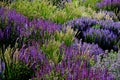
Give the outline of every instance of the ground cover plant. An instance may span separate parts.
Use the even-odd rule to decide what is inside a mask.
[[[119,5],[119,0],[115,0],[111,1],[107,0],[21,0],[7,0],[5,1],[1,1],[0,8],[0,80],[119,80],[120,78],[120,32]],[[113,8],[111,8],[114,7],[114,11]]]

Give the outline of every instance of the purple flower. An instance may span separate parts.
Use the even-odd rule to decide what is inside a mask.
[[[4,61],[2,61],[1,57],[0,60],[0,75],[4,75],[3,74],[5,70],[5,65]]]
[[[113,46],[116,44],[117,40],[117,35],[116,35],[112,32],[108,30],[102,29],[95,29],[91,28],[85,32],[84,33],[84,40],[88,42],[94,42],[99,44],[97,45],[99,45],[103,48],[110,49],[108,48],[113,49]],[[97,41],[96,39],[97,37]],[[105,48],[105,46],[106,46],[106,47]]]
[[[35,19],[31,22],[32,24],[31,28],[33,25],[36,30],[39,29],[46,31],[50,32],[48,33],[53,33],[55,31],[60,29],[61,28],[60,25],[58,25],[50,21],[48,21],[41,19],[37,19],[39,20]]]
[[[77,31],[75,38],[76,37],[79,39],[84,39],[82,40],[86,42],[98,44],[101,48],[105,49],[109,49],[109,50],[111,49],[117,50],[116,48],[114,49],[113,45],[114,46],[118,44],[116,43],[120,43],[117,41],[119,41],[119,37],[120,33],[119,34],[120,26],[119,27],[120,23],[119,22],[115,22],[111,20],[99,20],[88,18],[82,17],[84,18],[81,18],[69,21],[67,24],[68,25],[72,27],[70,28],[72,28],[76,31]],[[96,25],[101,26],[98,28],[92,26],[98,26]]]
[[[120,0],[102,0],[101,2],[97,3],[97,6],[101,8],[101,7],[113,5],[120,4]]]
[[[27,65],[34,70],[35,74],[36,75],[40,75],[37,77],[41,77],[45,74],[51,73],[50,72],[52,68],[47,58],[46,58],[44,53],[37,48],[39,47],[34,46],[30,46],[27,48],[24,47],[20,49],[19,54],[19,60],[23,62],[23,63],[27,63],[25,64]]]

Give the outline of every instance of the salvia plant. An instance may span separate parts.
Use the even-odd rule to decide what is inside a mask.
[[[114,48],[118,48],[117,47],[116,43],[117,45],[116,41],[117,43],[116,39],[117,41],[117,36],[113,33],[108,30],[100,29],[95,29],[91,28],[89,29],[85,32],[83,33],[84,37],[84,41],[92,43],[92,42],[97,43],[98,43],[98,45],[102,47],[104,49],[110,49],[108,50],[112,49],[114,49],[117,50]],[[104,40],[104,41],[103,42],[103,40]]]
[[[109,49],[109,50],[114,48],[114,50],[118,50],[119,44],[119,36],[120,38],[119,34],[120,36],[119,30],[120,32],[120,28],[119,24],[120,24],[119,22],[115,22],[111,20],[99,20],[88,18],[83,17],[83,18],[73,20],[68,22],[67,25],[69,25],[72,29],[73,27],[74,31],[77,31],[76,36],[78,39],[81,39],[82,37],[83,41],[86,40],[85,37],[86,34],[91,35],[89,34],[92,33],[93,31],[93,36],[89,36],[88,37],[89,40],[86,42],[91,42],[92,44],[92,42],[100,44],[99,47],[100,45],[103,49],[107,48],[105,49]],[[112,41],[110,42],[108,42],[107,37],[109,37],[111,34],[111,37],[110,37]],[[102,40],[103,36],[101,35],[106,35],[105,37],[104,38],[106,41],[107,42],[103,42]],[[97,33],[99,33],[100,31],[100,35],[98,37]],[[108,32],[109,36],[107,35],[105,34],[107,34]],[[102,47],[104,46],[106,45],[106,46],[106,47]],[[108,48],[107,46],[108,45],[109,45]],[[110,44],[111,46],[111,48],[110,48]],[[102,34],[101,32],[102,30]],[[89,32],[90,32],[90,33],[87,33]],[[100,38],[101,36],[102,38]],[[96,42],[97,41],[99,42]],[[101,43],[102,42],[104,43]]]
[[[83,52],[87,49],[85,48],[88,48],[90,58],[91,57],[95,56],[94,57],[94,59],[97,59],[97,55],[102,54],[104,54],[103,48],[102,50],[98,45],[99,44],[93,44],[95,43],[89,44],[91,43],[82,42],[82,40],[75,39],[73,46],[75,48],[79,51],[79,50],[78,50],[80,46],[80,50],[80,51],[84,51]],[[78,44],[78,47],[77,46]]]
[[[42,43],[43,44],[47,41],[51,39],[51,37],[56,31],[60,31],[62,27],[62,25],[54,23],[48,20],[40,19],[35,19],[31,21],[30,21],[27,27],[28,27],[27,31],[26,31],[28,36],[24,36],[24,38],[23,38],[25,43],[32,43],[34,41],[40,42],[40,43],[42,47]]]
[[[90,54],[89,51],[93,46],[89,47],[90,44],[86,45],[86,47],[81,47],[85,44],[82,45],[82,43],[76,43],[76,47],[75,45],[73,46],[68,47],[64,45],[61,45],[61,48],[64,49],[64,59],[63,57],[62,61],[55,65],[53,64],[54,65],[52,71],[51,69],[50,73],[47,74],[42,77],[38,76],[40,75],[40,71],[36,77],[33,78],[36,79],[47,79],[54,80],[52,79],[59,80],[67,80],[71,79],[69,80],[76,79],[74,80],[83,79],[81,80],[88,79],[109,79],[107,80],[111,79],[115,79],[111,76],[112,75],[108,73],[106,67],[105,69],[97,68],[91,68],[91,63],[95,63],[91,61],[94,60],[94,57],[91,58],[89,54]],[[103,74],[104,73],[106,74]]]
[[[65,79],[69,78],[70,75],[68,74],[72,74],[72,72],[71,70],[73,69],[74,73],[74,75],[73,76],[77,79],[82,79],[80,78],[87,79],[87,74],[83,74],[85,72],[90,74],[89,71],[90,66],[94,65],[95,64],[94,60],[97,58],[94,56],[101,54],[105,52],[100,48],[97,46],[99,45],[83,43],[80,40],[80,44],[76,38],[75,44],[74,44],[70,46],[69,47],[64,44],[61,44],[60,42],[52,40],[48,42],[40,49],[40,45],[38,44],[39,45],[26,46],[26,45],[21,48],[19,52],[19,60],[26,64],[28,67],[33,69],[34,73],[32,79],[57,79],[57,80],[61,79]],[[84,76],[76,77],[75,74],[79,76],[79,73],[76,73],[73,68],[76,67],[75,71],[76,70],[80,67],[77,67],[76,64],[78,64],[78,66],[81,66],[80,71],[81,73],[81,70],[83,75]],[[95,78],[93,77],[93,79],[97,79]],[[73,67],[71,66],[74,65]],[[88,71],[83,71],[86,70]],[[83,66],[84,64],[84,68]],[[85,67],[86,65],[86,69]],[[71,78],[73,79],[75,78]]]
[[[120,1],[118,0],[101,0],[103,1],[99,2],[96,4],[98,8],[103,9],[109,10],[110,11],[114,11],[120,20],[120,11],[119,13],[120,7]]]
[[[19,40],[20,38],[18,40],[18,37],[22,37],[25,33],[26,27],[25,29],[25,25],[28,23],[28,19],[22,15],[18,13],[14,10],[10,10],[5,8],[0,8],[0,48],[4,49],[3,50],[4,52],[6,47],[7,48],[10,44],[12,48],[13,45],[14,47],[15,42]]]
[[[52,69],[52,65],[49,61],[46,55],[47,54],[45,54],[40,50],[39,46],[27,46],[29,47],[24,46],[20,49],[19,54],[19,60],[26,64],[28,67],[33,69],[33,73],[34,73],[32,76],[33,78],[37,76],[38,77],[42,77],[46,74],[50,73],[51,69]]]
[[[98,7],[100,7],[109,6],[109,8],[114,6],[112,5],[118,5],[119,8],[120,1],[118,0],[111,0],[113,1],[109,0],[102,0],[101,2],[97,3]]]
[[[120,33],[119,10],[120,8],[118,0],[22,0],[24,1],[18,0],[3,0],[2,5],[0,0],[0,80],[119,80],[120,78],[120,49]]]
[[[54,22],[43,20],[45,19],[35,19],[31,21],[28,20],[28,18],[18,13],[14,10],[10,10],[5,8],[0,8],[0,15],[1,13],[0,20],[0,26],[1,24],[0,29],[0,47],[3,48],[3,52],[5,47],[6,49],[7,47],[7,46],[11,45],[11,47],[13,47],[15,43],[15,42],[19,42],[21,44],[26,43],[30,42],[28,43],[32,42],[33,39],[39,41],[37,40],[41,40],[42,43],[44,43],[45,39],[48,39],[52,33],[53,34],[56,30],[60,30],[61,29],[61,25],[53,23]]]

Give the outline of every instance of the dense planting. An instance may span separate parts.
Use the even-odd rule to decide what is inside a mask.
[[[10,6],[12,7],[10,8],[15,8],[16,10],[17,11],[25,15],[26,17],[27,15],[29,19],[38,18],[50,19],[51,20],[57,23],[63,23],[61,24],[65,23],[65,22],[70,20],[76,18],[83,16],[91,17],[89,16],[92,14],[93,10],[91,8],[87,8],[83,6],[80,6],[78,3],[77,5],[75,0],[75,3],[66,3],[64,8],[61,9],[60,7],[60,9],[53,5],[47,1],[47,2],[43,0],[39,1],[36,0],[32,2],[27,1],[23,1],[13,2]]]
[[[120,32],[119,9],[119,0],[112,0],[114,1],[108,0],[22,0],[24,1],[18,0],[7,0],[0,3],[0,60],[0,80],[120,80],[120,62],[119,57],[120,59]],[[112,11],[113,8],[118,11]]]
[[[98,8],[107,10],[112,11],[114,11],[118,17],[119,21],[120,19],[120,0],[101,0],[103,1],[99,2],[96,4]]]
[[[68,22],[67,24],[71,26],[74,30],[78,30],[77,31],[76,37],[79,39],[81,39],[82,37],[83,41],[91,43],[93,42],[96,43],[102,48],[106,50],[106,49],[110,50],[111,49],[117,50],[120,45],[120,22],[115,22],[111,20],[99,20],[87,18],[82,17],[84,18],[82,18],[73,20]]]

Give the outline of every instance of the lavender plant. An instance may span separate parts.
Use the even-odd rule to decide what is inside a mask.
[[[24,32],[26,28],[25,27],[25,26],[28,22],[27,18],[22,15],[18,13],[15,12],[17,11],[7,9],[5,8],[0,8],[0,15],[1,13],[0,20],[0,48],[7,48],[9,45],[14,46],[15,43],[18,39],[18,37],[22,37],[25,32]]]
[[[45,0],[36,0],[31,2],[26,0],[27,1],[19,1],[11,4],[11,6],[17,10],[25,15],[24,16],[18,13],[14,10],[10,10],[5,8],[0,8],[0,79],[7,80],[21,80],[25,79],[26,80],[30,79],[37,80],[102,80],[114,80],[120,78],[119,73],[120,75],[119,64],[119,59],[120,55],[116,53],[112,52],[108,54],[105,54],[103,49],[107,49],[112,50],[110,49],[118,50],[120,43],[120,22],[114,22],[113,16],[116,16],[111,12],[102,12],[105,14],[102,18],[104,19],[100,20],[95,18],[89,18],[83,17],[78,19],[74,19],[82,16],[90,16],[93,11],[91,8],[87,8],[83,6],[79,5],[79,1],[75,0],[70,1],[70,3],[66,3],[63,9],[59,9],[54,6],[48,2],[42,2]],[[67,24],[62,25],[51,22],[50,20],[54,21],[58,23],[63,23],[71,19]],[[17,48],[19,45],[16,48],[15,42],[21,43],[22,48]],[[92,2],[93,0],[85,1],[86,6],[91,6],[86,2]],[[109,14],[110,19],[111,20],[107,19]],[[77,33],[73,32],[77,30]],[[78,39],[82,39],[82,41],[78,40]],[[49,20],[43,20],[46,19],[51,19]],[[78,38],[77,40],[74,36]],[[67,28],[66,25],[69,25]],[[99,59],[97,58],[99,55]],[[39,19],[37,18],[42,17]],[[55,3],[56,4],[57,0]],[[4,52],[3,50],[4,47]]]
[[[24,43],[31,43],[32,41],[36,41],[35,40],[40,42],[40,44],[43,44],[45,40],[46,39],[50,38],[50,37],[56,30],[60,30],[61,29],[61,25],[53,23],[54,22],[44,20],[42,19],[35,19],[31,21],[30,21],[24,16],[18,13],[14,10],[10,10],[3,8],[1,8],[0,11],[1,11],[0,14],[1,14],[0,19],[0,26],[1,24],[0,31],[0,44],[1,48],[5,48],[9,45],[11,45],[11,47],[13,47],[16,41],[20,43],[21,44],[20,46]]]
[[[102,70],[101,68],[91,68],[91,66],[90,61],[95,59],[94,58],[94,57],[91,58],[89,54],[90,54],[89,50],[94,46],[89,47],[90,44],[89,44],[85,47],[81,47],[85,44],[82,45],[81,43],[76,43],[76,47],[75,45],[73,46],[68,47],[64,45],[60,45],[62,46],[60,47],[64,49],[64,59],[56,65],[53,66],[53,68],[49,74],[47,74],[42,77],[35,77],[38,79],[52,79],[61,80],[76,79],[74,80],[81,79],[113,79],[113,76],[112,78],[111,74],[108,73],[106,68]],[[107,74],[102,74],[105,73]]]
[[[40,45],[35,45],[27,47],[28,46],[23,46],[23,47],[19,52],[19,59],[24,63],[34,70],[35,74],[32,79],[58,79],[56,80],[63,79],[67,79],[70,75],[68,74],[72,74],[73,75],[75,79],[87,79],[87,77],[90,73],[89,74],[89,69],[91,65],[94,65],[94,59],[96,59],[96,55],[104,53],[104,51],[97,46],[98,45],[83,43],[82,45],[81,41],[79,44],[76,40],[75,42],[76,43],[70,46],[66,46],[65,44],[60,44],[60,42],[52,40],[53,41],[47,42],[43,45],[42,50],[41,52],[40,47]],[[73,70],[79,70],[79,67],[81,67],[79,73],[77,73],[78,72]],[[93,76],[92,75],[93,79],[97,79]],[[80,72],[83,76],[81,76],[79,74]],[[77,74],[77,76],[75,76],[75,74]],[[75,67],[76,69],[72,68]],[[73,67],[71,66],[74,65]],[[85,72],[86,74],[83,73]],[[78,67],[77,65],[78,63]],[[74,75],[73,74],[74,71]],[[91,77],[90,79],[92,79]]]
[[[19,60],[26,64],[28,67],[33,69],[34,73],[32,76],[33,76],[33,78],[37,76],[38,77],[42,77],[46,74],[50,73],[50,72],[52,68],[52,66],[46,56],[39,48],[39,46],[30,46],[26,48],[26,46],[24,46],[20,49],[19,54]]]
[[[103,55],[98,55],[97,62],[95,66],[96,67],[101,67],[102,68],[107,67],[108,68],[108,72],[114,75],[113,76],[113,77],[118,80],[120,79],[120,74],[119,76],[120,72],[120,64],[119,66],[120,60],[119,61],[120,55],[119,51],[118,53],[113,51],[112,51],[110,53],[102,54]]]
[[[35,19],[30,22],[29,23],[28,31],[25,31],[28,33],[26,34],[30,36],[26,37],[28,36],[24,36],[24,42],[29,43],[34,42],[32,41],[38,42],[39,42],[39,43],[42,47],[42,43],[43,44],[47,41],[51,39],[52,35],[55,35],[53,34],[57,31],[60,31],[62,27],[60,24],[57,24],[47,20],[41,19]]]

